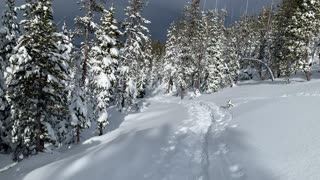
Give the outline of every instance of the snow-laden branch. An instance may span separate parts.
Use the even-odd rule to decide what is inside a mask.
[[[270,75],[272,81],[274,81],[275,77],[274,79],[274,75],[271,69],[266,63],[261,60],[252,58],[243,58],[239,61],[252,61],[257,62],[265,66],[267,69]]]

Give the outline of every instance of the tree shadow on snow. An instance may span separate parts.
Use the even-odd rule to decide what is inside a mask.
[[[94,180],[103,177],[114,180],[145,179],[146,175],[152,170],[155,160],[153,155],[158,153],[168,140],[170,130],[169,126],[163,126],[158,129],[137,129],[120,135],[108,142],[102,143],[84,154],[80,152],[68,158],[58,161],[47,166],[40,170],[40,172],[47,172],[44,174],[42,173],[41,178],[48,180],[62,179],[69,180],[86,180],[90,179]],[[33,173],[28,177],[32,177]]]
[[[268,170],[254,157],[259,157],[253,149],[250,145],[246,144],[244,140],[246,137],[246,135],[234,128],[227,128],[222,134],[218,136],[214,136],[209,139],[209,149],[215,154],[211,154],[212,162],[215,162],[215,164],[211,164],[210,176],[212,180],[216,179],[223,180],[235,179],[248,180],[280,180],[272,175],[272,173]]]
[[[241,86],[254,85],[284,85],[288,84],[287,81],[283,80],[277,80],[273,81],[269,80],[261,81],[255,81],[252,80],[248,81],[241,81],[241,82],[237,84],[237,86]]]

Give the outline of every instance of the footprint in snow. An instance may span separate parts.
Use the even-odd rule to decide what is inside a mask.
[[[229,171],[230,171],[232,177],[235,178],[240,178],[244,176],[244,172],[243,174],[242,169],[239,165],[233,165],[229,167]]]

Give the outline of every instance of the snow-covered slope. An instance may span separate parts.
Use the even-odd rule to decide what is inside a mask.
[[[159,94],[146,100],[140,113],[127,115],[118,128],[114,127],[112,131],[101,137],[94,137],[65,152],[53,152],[53,154],[42,154],[30,158],[7,170],[0,173],[0,180],[101,180],[105,179],[116,180],[228,180],[234,179],[257,180],[315,180],[320,179],[320,123],[319,119],[320,87],[320,81],[302,82],[298,78],[289,85],[281,81],[273,82],[249,82],[240,84],[236,87],[223,90],[212,95],[206,95],[181,101],[176,97]],[[229,109],[225,108],[229,99],[235,106]],[[121,121],[118,115],[110,121]],[[1,162],[5,158],[0,157]],[[0,162],[1,167],[5,164]]]

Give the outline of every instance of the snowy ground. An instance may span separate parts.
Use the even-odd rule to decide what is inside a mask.
[[[48,153],[44,153],[23,161],[14,167],[8,168],[11,163],[7,156],[0,156],[0,180],[100,180],[104,179],[119,180],[229,180],[237,179],[242,180],[315,180],[320,179],[320,135],[319,126],[320,80],[314,80],[308,82],[295,78],[289,86],[282,81],[270,82],[257,82],[253,81],[240,84],[236,87],[226,89],[212,95],[206,95],[181,101],[177,97],[159,94],[148,99],[143,102],[144,106],[140,112],[126,116],[115,115],[112,120],[114,125],[109,129],[109,133],[101,137],[94,137],[66,151]],[[230,98],[235,106],[230,109],[224,108]]]

